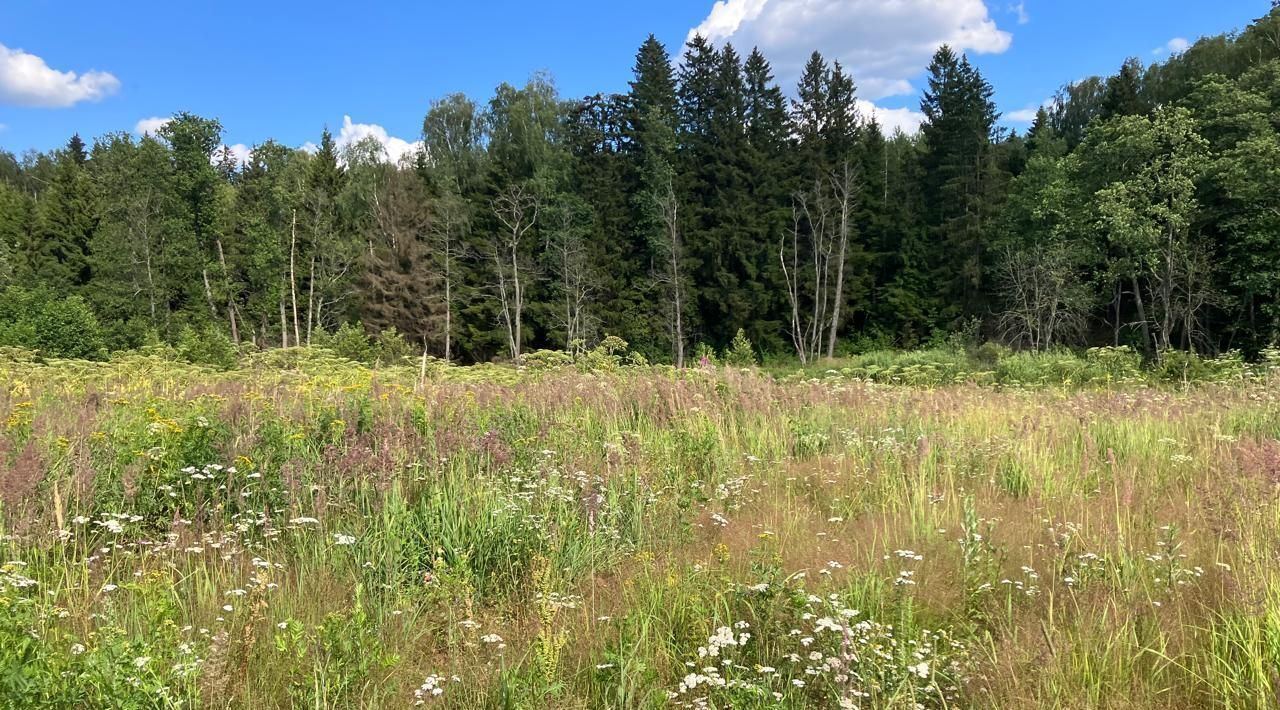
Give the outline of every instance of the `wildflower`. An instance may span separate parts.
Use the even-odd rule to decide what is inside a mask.
[[[73,655],[79,655],[85,652],[86,648],[83,644],[79,643],[73,643],[70,648],[70,653]]]
[[[119,588],[117,585],[108,583],[102,586],[101,591],[105,593],[109,593],[114,591]]]
[[[140,669],[146,666],[151,660],[151,658],[143,656],[144,657],[138,657],[134,659],[133,663],[135,667]]]
[[[356,541],[355,537],[347,534],[339,533],[335,533],[333,536],[336,545],[353,545]]]
[[[923,661],[915,665],[909,666],[907,670],[911,673],[916,675],[922,679],[927,679],[930,673],[930,669],[928,661]]]

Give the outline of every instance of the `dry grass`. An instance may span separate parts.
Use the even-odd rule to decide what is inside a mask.
[[[844,377],[786,381],[735,370],[620,369],[513,374],[487,368],[445,371],[421,388],[408,368],[373,372],[351,365],[212,373],[173,364],[89,366],[8,364],[0,406],[0,559],[10,561],[0,573],[0,705],[19,707],[402,707],[417,702],[453,707],[852,707],[1255,708],[1275,704],[1280,656],[1280,498],[1280,390],[1268,379],[1182,389],[1002,389],[969,384],[930,389],[872,384]],[[539,595],[532,578],[544,558],[554,596]]]

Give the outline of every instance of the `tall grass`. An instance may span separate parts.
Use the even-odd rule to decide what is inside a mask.
[[[434,367],[423,382],[415,365],[376,370],[303,350],[258,355],[238,369],[218,372],[138,354],[112,363],[6,362],[0,401],[0,707],[105,707],[810,708],[1262,708],[1280,702],[1280,588],[1274,572],[1280,550],[1280,391],[1265,368],[1214,364],[1216,375],[1154,374],[1124,354],[1101,350],[1084,357],[999,355],[977,370],[978,354],[870,355],[824,371],[784,375],[736,369],[628,366],[622,358],[544,363],[527,369]]]

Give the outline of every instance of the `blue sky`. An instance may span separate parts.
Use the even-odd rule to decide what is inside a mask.
[[[802,60],[813,49],[844,60],[860,85],[862,98],[885,110],[883,121],[911,126],[929,53],[942,41],[963,47],[996,88],[996,102],[1013,126],[1064,82],[1114,70],[1129,55],[1152,61],[1200,36],[1240,28],[1269,8],[1268,0],[790,0],[647,0],[643,2],[431,2],[400,0],[367,3],[240,1],[102,3],[77,0],[2,0],[0,16],[0,148],[15,152],[56,147],[76,131],[87,137],[137,129],[139,122],[185,110],[222,120],[227,144],[252,145],[271,137],[294,146],[316,140],[323,125],[349,136],[378,135],[393,153],[415,140],[430,100],[458,90],[484,101],[500,81],[521,82],[534,70],[549,69],[565,96],[625,90],[636,47],[652,31],[675,53],[694,28],[744,49],[759,43],[788,89]]]

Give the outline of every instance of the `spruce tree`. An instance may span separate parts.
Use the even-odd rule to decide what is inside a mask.
[[[935,53],[928,70],[929,86],[920,105],[926,119],[920,128],[925,150],[922,156],[927,223],[933,236],[934,277],[939,289],[938,295],[946,304],[941,325],[954,328],[964,317],[981,315],[984,311],[985,240],[999,179],[992,161],[991,141],[997,117],[991,87],[967,59],[944,46]]]
[[[1101,102],[1098,118],[1104,120],[1116,116],[1141,115],[1147,113],[1147,107],[1141,96],[1141,82],[1142,66],[1138,58],[1128,58],[1121,67],[1118,73],[1107,80]]]
[[[19,260],[25,263],[27,273],[35,275],[39,283],[61,293],[72,293],[86,285],[91,278],[90,245],[97,227],[98,217],[91,184],[86,168],[88,160],[84,144],[78,135],[73,135],[63,150],[56,153],[51,181],[36,203],[36,226],[31,238],[19,247]]]

